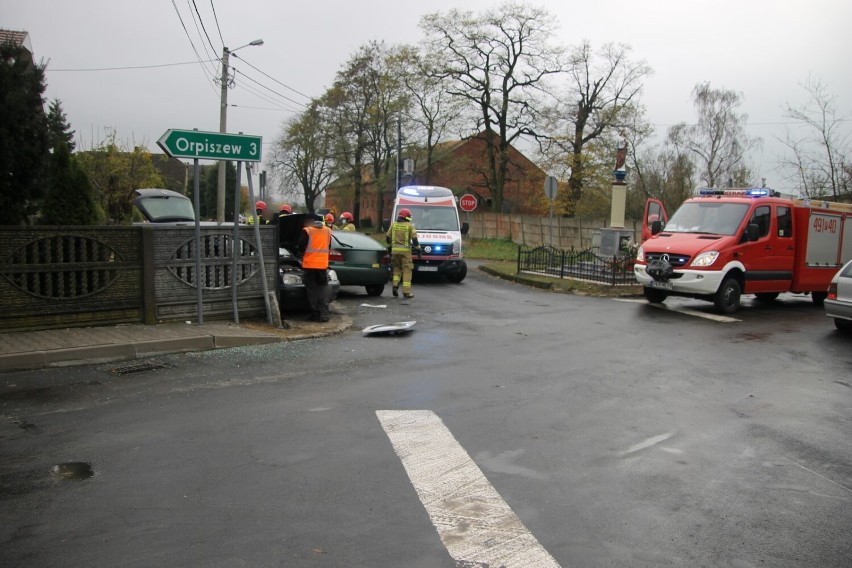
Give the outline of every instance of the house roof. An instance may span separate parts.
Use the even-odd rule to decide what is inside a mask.
[[[18,46],[22,46],[32,53],[32,48],[29,39],[29,33],[25,31],[19,31],[0,29],[0,44],[5,43],[12,43]]]

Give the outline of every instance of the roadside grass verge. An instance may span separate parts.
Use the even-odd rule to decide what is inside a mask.
[[[566,278],[561,279],[543,276],[524,274],[517,274],[517,262],[502,261],[504,262],[489,262],[480,266],[480,270],[497,277],[533,287],[544,289],[559,293],[569,293],[579,295],[606,297],[638,297],[642,295],[642,285],[615,286]]]

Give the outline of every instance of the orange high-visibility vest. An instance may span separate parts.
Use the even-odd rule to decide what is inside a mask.
[[[331,230],[326,227],[307,227],[304,229],[308,235],[308,244],[302,260],[302,267],[306,269],[326,269],[329,265],[329,256],[331,240]]]

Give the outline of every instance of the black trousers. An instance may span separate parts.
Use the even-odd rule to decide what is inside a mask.
[[[327,269],[304,269],[304,275],[303,282],[305,286],[307,298],[311,309],[312,315],[318,317],[328,317],[329,313],[328,300],[328,282]]]

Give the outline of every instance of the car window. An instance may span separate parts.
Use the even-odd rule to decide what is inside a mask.
[[[770,206],[763,205],[756,208],[748,224],[757,224],[759,229],[758,233],[760,238],[766,237],[769,233],[770,225],[770,214],[771,210]]]
[[[344,248],[352,248],[372,250],[385,250],[384,246],[371,237],[359,233],[343,231],[333,231],[332,248],[337,244]]]
[[[792,211],[790,207],[784,206],[777,206],[777,233],[778,237],[787,238],[792,237],[793,232]]]
[[[841,277],[848,278],[852,278],[852,262],[848,262],[842,271],[840,275]]]

